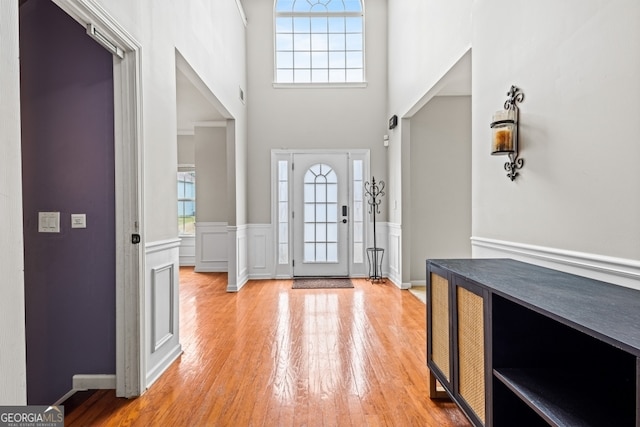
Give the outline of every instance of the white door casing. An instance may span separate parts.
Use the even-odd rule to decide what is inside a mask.
[[[145,337],[142,322],[145,310],[142,291],[144,280],[144,257],[141,249],[144,245],[143,208],[143,172],[142,165],[141,86],[140,44],[94,0],[52,0],[63,10],[85,28],[90,24],[100,32],[118,53],[114,52],[114,115],[116,174],[116,349],[116,395],[122,397],[138,397],[146,387],[143,373],[146,369],[142,351]],[[133,235],[142,236],[138,244],[133,244]]]

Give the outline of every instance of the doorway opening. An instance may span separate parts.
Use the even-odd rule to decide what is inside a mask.
[[[142,254],[139,243],[142,235],[140,142],[139,109],[139,44],[132,39],[98,6],[88,6],[81,0],[56,0],[52,2],[20,1],[21,32],[20,43],[32,46],[21,51],[21,61],[29,49],[34,63],[22,63],[23,72],[40,73],[29,87],[21,86],[21,97],[28,102],[22,110],[23,152],[28,149],[34,157],[23,157],[24,167],[30,170],[23,178],[23,188],[32,185],[31,179],[44,180],[50,191],[43,187],[29,203],[29,211],[24,210],[25,236],[25,260],[30,272],[25,268],[25,292],[36,297],[26,301],[26,312],[31,311],[32,328],[27,330],[27,341],[36,342],[44,336],[50,342],[60,332],[72,337],[80,325],[95,340],[109,335],[107,351],[98,345],[109,360],[83,355],[86,350],[96,347],[89,338],[67,348],[59,358],[48,352],[46,364],[55,367],[44,372],[31,370],[31,377],[38,376],[52,384],[51,373],[60,372],[55,386],[45,387],[46,396],[35,396],[36,386],[29,385],[29,403],[45,399],[49,405],[58,397],[60,402],[79,388],[115,388],[118,396],[131,397],[141,394],[144,384],[140,374],[143,370],[140,350],[143,336],[140,326],[141,307],[139,290],[142,282]],[[64,319],[72,319],[61,330],[37,316],[51,317],[52,300],[42,306],[37,288],[44,283],[48,296],[58,292],[66,297],[61,304],[66,309]],[[47,36],[70,37],[70,43],[83,45],[99,58],[102,74],[82,70],[82,62],[93,63],[65,42],[63,51],[51,50],[52,42]],[[40,212],[52,212],[57,232],[44,234],[40,232]],[[107,128],[103,131],[93,122],[85,119],[85,106],[80,100],[89,93],[99,94],[88,98],[95,119]],[[89,274],[98,263],[102,265],[109,280],[97,288],[93,284],[97,279]],[[89,317],[102,313],[96,327],[78,312],[91,306],[97,296],[100,310],[90,310]],[[74,246],[92,259],[81,261],[64,250],[54,250],[58,244]],[[87,28],[109,41],[115,49],[108,52],[89,37]],[[105,246],[92,235],[101,229],[105,214],[110,244]],[[29,20],[28,15],[34,16],[33,23],[40,33],[41,41],[33,40],[37,31],[23,31],[23,20]],[[79,268],[90,272],[64,281],[64,275]],[[98,149],[108,151],[104,154],[82,152],[96,140]],[[75,285],[75,290],[60,291],[53,286],[54,281],[60,286]],[[45,157],[59,149],[65,150],[66,155]],[[104,291],[109,295],[110,305],[97,294]],[[47,67],[36,68],[39,60],[45,60]],[[41,134],[24,137],[24,130]],[[46,129],[55,129],[55,142]],[[65,365],[64,371],[55,369],[59,362]],[[87,169],[88,155],[95,164]],[[41,163],[45,165],[46,171],[36,171]],[[49,92],[38,99],[37,91]],[[27,364],[36,362],[27,355]],[[98,187],[90,186],[92,180],[98,182]],[[47,333],[46,328],[54,328],[55,333]],[[47,269],[57,272],[54,279]],[[110,188],[103,192],[105,182]],[[48,9],[39,14],[40,7]],[[46,325],[44,332],[38,325]]]

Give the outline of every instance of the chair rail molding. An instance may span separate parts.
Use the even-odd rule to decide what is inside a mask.
[[[471,237],[472,253],[473,258],[492,257],[507,257],[563,271],[636,289],[640,289],[640,262],[635,260],[550,247],[540,246],[473,236]]]

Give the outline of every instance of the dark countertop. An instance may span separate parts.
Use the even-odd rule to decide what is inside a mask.
[[[520,303],[539,312],[624,350],[640,356],[640,291],[535,265],[509,259],[431,259],[428,263],[451,271],[472,281],[494,293]]]

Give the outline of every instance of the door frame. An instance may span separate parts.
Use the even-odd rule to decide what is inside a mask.
[[[293,187],[290,177],[288,182],[288,198],[289,202],[288,213],[289,226],[287,235],[288,241],[288,256],[287,263],[280,264],[279,259],[279,210],[278,161],[288,160],[289,170],[289,178],[291,173],[291,164],[295,154],[313,154],[317,155],[330,154],[346,154],[348,158],[347,179],[350,186],[353,181],[353,160],[363,160],[363,180],[367,182],[370,171],[370,149],[271,149],[271,221],[273,244],[274,278],[293,278],[293,267],[292,263],[293,253],[293,226],[291,221],[293,206],[291,206]],[[364,248],[362,262],[355,263],[354,258],[352,234],[354,226],[352,216],[354,209],[350,209],[349,222],[349,237],[348,254],[349,260],[348,271],[349,277],[366,277],[367,270]],[[363,222],[363,243],[365,248],[368,241],[370,220],[365,207]],[[349,205],[351,206],[353,192],[349,191]]]
[[[113,56],[115,163],[116,250],[116,396],[129,398],[139,396],[146,389],[143,352],[144,328],[143,322],[144,314],[143,296],[144,274],[144,252],[143,203],[142,136],[141,105],[141,45],[128,33],[100,6],[92,0],[52,0],[65,12],[86,29],[90,23],[123,52],[123,57]],[[133,234],[141,235],[141,242],[132,245]]]

